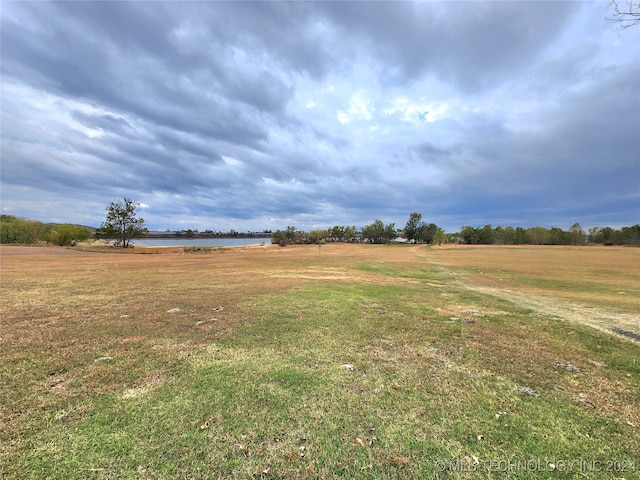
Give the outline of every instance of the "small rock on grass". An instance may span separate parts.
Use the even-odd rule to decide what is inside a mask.
[[[581,373],[581,370],[577,367],[568,362],[555,362],[554,365],[555,367],[559,367],[573,373]]]
[[[518,386],[518,391],[532,397],[537,398],[541,395],[530,387],[522,386]]]
[[[206,323],[215,321],[218,319],[214,318],[211,318],[207,320],[201,320],[196,322],[195,325],[195,326],[199,326]]]
[[[103,357],[99,357],[95,359],[94,358],[94,362],[99,362],[104,361],[111,360],[114,358],[111,356],[101,356]]]
[[[177,313],[181,311],[180,308],[174,308],[167,310],[167,313]]]
[[[341,368],[350,371],[355,371],[355,367],[353,365],[349,364],[344,364],[339,367]]]

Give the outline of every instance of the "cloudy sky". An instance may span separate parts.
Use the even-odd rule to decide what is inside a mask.
[[[141,213],[150,229],[273,230],[291,225],[303,230],[340,225],[366,226],[378,218],[402,228],[413,210],[452,233],[464,225],[543,226],[622,226],[640,223],[640,26],[621,31],[603,19],[611,14],[608,2],[229,2],[3,2],[1,12],[1,196],[3,213],[41,220],[99,226],[108,203],[128,196],[142,203]]]

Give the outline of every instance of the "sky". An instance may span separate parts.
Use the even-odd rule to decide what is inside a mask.
[[[338,225],[366,226],[378,219],[402,229],[413,211],[451,233],[466,225],[569,227],[578,221],[584,228],[640,224],[640,25],[624,30],[605,20],[612,8],[605,2],[350,2],[1,2],[1,213],[37,220],[98,226],[106,218],[105,206],[126,197],[140,202],[139,214],[151,230],[179,229],[258,231],[292,227],[306,231]]]

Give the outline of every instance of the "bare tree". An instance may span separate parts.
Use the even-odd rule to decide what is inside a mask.
[[[622,30],[629,28],[640,23],[640,0],[626,0],[626,6],[620,6],[617,0],[612,0],[609,5],[613,10],[612,16],[606,18],[607,21],[617,23],[621,31]]]

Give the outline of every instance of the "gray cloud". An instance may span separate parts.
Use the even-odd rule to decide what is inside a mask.
[[[559,2],[191,2],[182,4],[154,2],[12,2],[2,6],[2,205],[5,212],[46,220],[100,223],[107,202],[126,195],[146,204],[145,217],[152,228],[189,227],[255,229],[368,223],[377,218],[402,225],[411,211],[420,211],[429,219],[451,230],[468,223],[517,224],[630,224],[639,222],[640,122],[638,29],[618,33],[605,24],[601,4]]]
[[[465,90],[489,88],[530,63],[554,40],[575,9],[566,2],[546,2],[542,4],[509,2],[455,2],[451,3],[375,2],[366,4],[329,2],[322,4],[322,9],[331,20],[340,26],[346,37],[360,38],[367,53],[381,61],[381,70],[394,79],[412,81],[425,74],[435,74]]]

